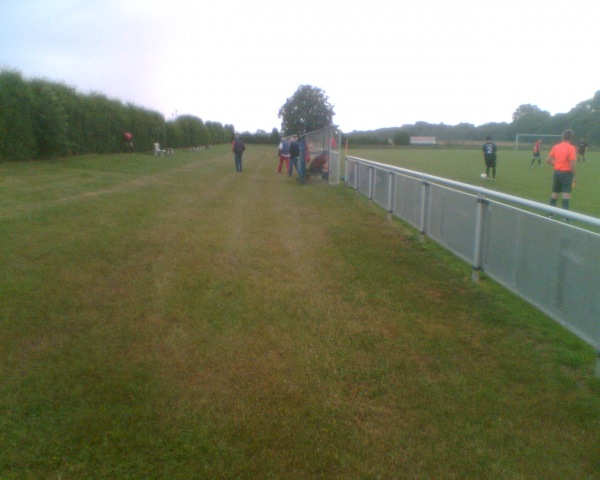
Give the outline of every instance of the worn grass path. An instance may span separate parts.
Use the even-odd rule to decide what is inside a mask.
[[[244,157],[244,173],[236,174],[230,152],[222,147],[210,151],[165,157],[87,157],[62,161],[0,165],[0,263],[0,478],[341,478],[529,478],[562,479],[600,478],[600,382],[592,377],[594,351],[536,311],[487,280],[471,283],[469,267],[416,235],[350,189],[319,184],[302,186],[277,173],[273,148],[249,147]]]

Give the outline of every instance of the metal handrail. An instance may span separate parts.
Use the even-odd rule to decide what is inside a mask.
[[[381,170],[401,174],[419,179],[423,181],[456,188],[464,191],[471,192],[478,196],[482,195],[486,198],[502,200],[517,205],[538,210],[548,214],[600,228],[600,218],[590,216],[529,200],[519,197],[480,187],[436,176],[399,167],[388,165],[358,157],[348,156],[345,158],[358,163]]]

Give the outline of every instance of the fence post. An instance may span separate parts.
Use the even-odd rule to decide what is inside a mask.
[[[374,167],[370,166],[368,168],[368,179],[369,183],[368,188],[368,199],[371,200],[373,199],[373,195],[374,175]]]
[[[428,197],[429,183],[424,179],[422,180],[421,199],[420,224],[420,228],[421,240],[423,240],[426,233],[426,227],[428,203]]]
[[[477,203],[476,222],[474,236],[475,234],[472,268],[472,281],[479,281],[479,273],[481,270],[481,249],[483,217],[483,213],[484,205],[488,202],[480,191],[477,198]]]
[[[344,182],[347,186],[348,185],[348,181],[350,177],[349,178],[348,173],[350,170],[350,163],[347,158],[346,158],[344,162]],[[340,155],[340,162],[342,158]]]
[[[353,164],[354,163],[350,161],[346,158],[344,164],[345,162],[344,169],[345,169],[344,176],[344,182],[347,184],[349,184],[350,178],[350,169]]]
[[[394,183],[395,185],[394,178],[394,174],[391,170],[389,173],[389,179],[388,200],[388,212],[393,213],[393,207]]]
[[[356,190],[358,185],[357,180],[357,163],[354,161],[346,159],[345,164],[345,182],[351,186],[352,188]]]

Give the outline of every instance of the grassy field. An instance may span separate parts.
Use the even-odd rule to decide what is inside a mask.
[[[546,317],[489,280],[470,282],[471,268],[395,220],[352,189],[321,184],[300,186],[285,175],[277,175],[274,148],[250,146],[244,155],[244,173],[236,173],[228,147],[159,158],[147,156],[88,156],[53,161],[0,164],[0,479],[278,478],[365,479],[600,479],[600,381],[592,376],[596,352]],[[459,162],[473,165],[465,175],[478,176],[482,163],[475,152],[453,152],[452,158],[443,156],[436,174],[454,176]],[[546,197],[550,170],[529,170],[526,155],[521,175],[538,175],[540,201]],[[498,189],[504,185],[509,152],[500,152]],[[435,168],[423,150],[423,169]],[[415,168],[407,149],[404,166]]]
[[[546,204],[549,202],[552,183],[552,167],[544,162],[550,148],[542,152],[542,164],[531,167],[531,152],[527,150],[516,151],[512,148],[502,147],[498,150],[497,171],[497,183],[485,182],[479,177],[485,170],[481,148],[462,149],[454,148],[395,148],[349,149],[348,155],[367,159],[439,176],[474,185],[483,185],[488,188]],[[576,166],[576,186],[572,191],[571,210],[596,217],[600,217],[600,152],[594,151],[586,153],[586,162],[579,162]]]

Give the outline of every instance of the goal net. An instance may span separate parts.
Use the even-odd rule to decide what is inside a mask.
[[[538,140],[542,140],[542,144],[550,145],[552,146],[562,140],[562,135],[550,134],[516,134],[515,145],[515,150],[524,149],[532,149],[534,143]]]

